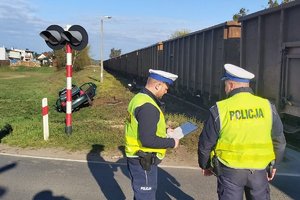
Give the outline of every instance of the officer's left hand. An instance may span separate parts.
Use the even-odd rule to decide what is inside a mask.
[[[209,176],[213,175],[212,170],[213,169],[201,169],[203,175],[205,176]]]
[[[267,175],[268,181],[270,181],[274,178],[276,171],[276,169],[272,169],[272,172],[271,177],[268,177],[268,173]]]
[[[169,127],[168,129],[167,127],[167,134],[170,138],[174,132],[174,129],[173,129]]]

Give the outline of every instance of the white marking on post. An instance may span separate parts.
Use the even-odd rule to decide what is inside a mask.
[[[71,114],[72,109],[72,105],[70,101],[67,101],[66,104],[66,112],[67,114]]]
[[[72,77],[67,77],[66,80],[67,78],[66,82],[67,80],[67,88],[65,88],[71,90],[72,88]]]
[[[67,59],[67,63],[65,64],[69,65],[72,65],[72,53],[66,53]]]

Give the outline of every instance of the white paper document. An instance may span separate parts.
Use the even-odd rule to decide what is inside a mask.
[[[175,138],[180,139],[192,132],[196,130],[198,127],[194,124],[190,122],[186,122],[180,126],[176,128],[175,128],[173,133],[168,133],[168,136],[172,138]]]

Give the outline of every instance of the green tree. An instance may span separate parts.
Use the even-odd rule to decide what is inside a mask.
[[[121,49],[117,49],[113,48],[111,50],[110,56],[108,57],[113,58],[120,56],[121,54]]]
[[[268,0],[268,8],[271,8],[279,6],[279,4],[277,0]],[[282,0],[280,4],[280,5],[294,1],[295,0]]]
[[[241,17],[247,15],[249,12],[249,10],[245,8],[241,8],[238,13],[237,13],[233,15],[233,19],[234,21],[238,21],[239,17]],[[278,0],[268,0],[268,8],[272,8],[278,6],[279,6]],[[293,1],[295,0],[282,0],[281,3],[281,4],[288,3]]]
[[[86,66],[91,64],[91,57],[90,59],[89,52],[90,47],[89,45],[80,51],[74,50],[72,52],[72,60],[73,70],[75,71],[79,71],[81,70]],[[58,70],[65,69],[66,61],[66,57],[65,48],[62,48],[62,49],[54,51],[54,64],[53,64]]]
[[[186,29],[181,29],[183,30],[179,30],[175,31],[172,35],[171,33],[170,39],[174,39],[175,38],[184,36],[190,33],[190,31]]]
[[[268,4],[269,8],[277,7],[279,4],[277,0],[272,1],[274,0],[268,0]]]
[[[64,69],[66,64],[66,57],[65,48],[61,48],[63,49],[55,50],[54,49],[53,58],[53,66],[57,68],[59,70]]]
[[[73,68],[75,71],[79,71],[81,70],[86,66],[91,65],[91,59],[89,55],[90,46],[88,46],[83,49],[84,50],[79,51],[75,51],[73,55]]]
[[[241,8],[238,13],[237,13],[233,15],[233,19],[234,21],[238,21],[239,17],[240,17],[244,16],[248,14],[249,10],[245,8]]]

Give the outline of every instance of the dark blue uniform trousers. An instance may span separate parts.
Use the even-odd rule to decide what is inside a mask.
[[[266,170],[255,170],[251,171],[248,169],[237,169],[229,168],[223,165],[222,166],[222,170],[223,174],[218,177],[218,189],[217,189],[219,200],[242,200],[244,192],[247,200],[270,200],[270,191],[269,184],[267,178],[267,174]]]
[[[129,172],[131,179],[132,186],[134,193],[134,200],[156,200],[157,180],[157,165],[151,165],[151,170],[149,171],[144,170],[141,166],[139,162],[139,159],[135,158],[127,158],[127,164]]]

